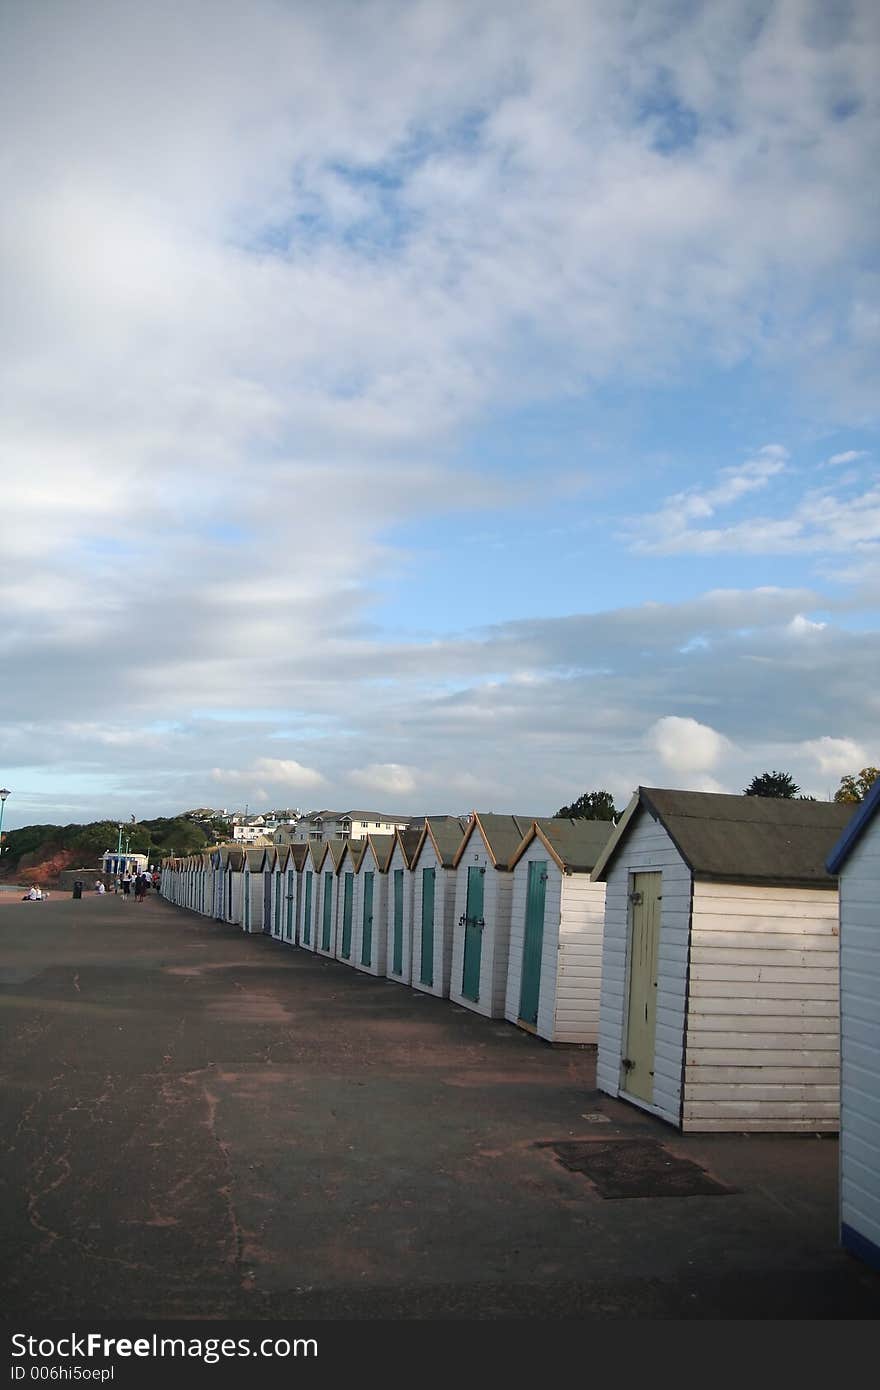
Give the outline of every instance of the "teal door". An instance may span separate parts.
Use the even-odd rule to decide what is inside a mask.
[[[403,932],[403,886],[404,872],[401,868],[394,871],[394,905],[393,928],[393,949],[392,968],[394,974],[402,974]]]
[[[305,885],[302,930],[302,940],[305,945],[311,945],[311,928],[313,872],[308,870],[305,874]]]
[[[547,874],[547,861],[532,861],[528,867],[527,898],[523,948],[519,1016],[520,1021],[536,1028],[539,1004]]]
[[[243,927],[246,932],[250,931],[251,907],[250,874],[247,873],[242,876],[244,898],[243,907]]]
[[[464,920],[465,932],[462,988],[462,996],[474,1002],[478,1002],[481,964],[482,934],[484,925],[483,914],[485,869],[471,865],[468,870],[466,910]]]
[[[274,877],[274,902],[273,933],[276,937],[280,937],[281,933],[281,892],[282,878],[280,873],[276,873]]]
[[[364,896],[362,930],[362,946],[360,963],[368,967],[372,965],[372,935],[373,911],[374,873],[370,871],[364,873]]]
[[[295,883],[295,878],[294,871],[288,869],[287,874],[285,932],[285,939],[289,941],[292,939],[293,930]]]
[[[431,867],[423,869],[422,878],[421,950],[420,963],[420,983],[429,986],[433,986],[434,938],[435,869]]]
[[[326,872],[323,877],[324,881],[323,896],[323,924],[321,944],[322,950],[331,951],[331,928],[333,881],[333,872]]]
[[[344,893],[343,916],[341,955],[343,959],[350,960],[351,952],[352,918],[353,894],[353,873],[345,873],[344,878]]]

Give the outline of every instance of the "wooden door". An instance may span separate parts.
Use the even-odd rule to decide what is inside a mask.
[[[540,994],[547,874],[548,861],[531,861],[528,866],[527,896],[522,961],[519,1015],[519,1020],[530,1027],[537,1027]]]
[[[632,873],[629,897],[630,918],[628,1010],[625,1055],[622,1062],[622,1087],[626,1092],[647,1102],[653,1101],[657,986],[657,969],[661,911],[661,888],[662,874],[658,872]]]
[[[420,956],[420,983],[429,986],[433,985],[435,889],[436,872],[434,867],[426,867],[422,873],[421,951]]]
[[[393,933],[393,944],[392,967],[393,974],[402,974],[403,934],[403,889],[404,873],[402,869],[394,870]]]
[[[305,878],[304,901],[302,927],[302,941],[304,945],[311,945],[313,872],[305,871]]]
[[[341,956],[346,960],[350,959],[351,951],[353,892],[353,873],[347,872],[344,876],[344,893]]]
[[[321,949],[327,951],[331,951],[332,904],[333,886],[334,881],[332,872],[326,872],[323,876],[323,919]]]
[[[368,967],[372,965],[372,934],[373,912],[374,876],[373,871],[366,871],[364,875],[364,894],[362,928],[361,964]]]
[[[483,918],[485,867],[468,866],[466,909],[464,920],[465,934],[462,985],[462,997],[478,1003],[481,967],[482,936],[485,923]]]

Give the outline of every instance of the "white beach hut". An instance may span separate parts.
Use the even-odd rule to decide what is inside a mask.
[[[409,984],[411,972],[412,944],[412,882],[411,861],[421,836],[420,829],[398,829],[395,834],[393,847],[388,860],[386,952],[385,973],[389,978]]]
[[[354,927],[352,963],[356,969],[375,975],[385,975],[387,959],[387,913],[388,863],[396,841],[393,835],[370,835],[367,839],[355,881]]]
[[[244,850],[232,848],[228,851],[224,872],[224,913],[223,920],[237,925],[241,923],[243,898],[242,887],[244,860]]]
[[[349,842],[341,839],[333,839],[327,843],[318,876],[318,902],[316,917],[317,934],[315,948],[317,954],[333,958],[337,955],[338,871]]]
[[[242,878],[242,905],[240,923],[243,931],[252,934],[262,933],[264,929],[264,889],[263,864],[265,849],[261,847],[243,849]]]
[[[543,819],[534,823],[512,858],[513,890],[505,1018],[549,1041],[595,1046],[598,1039],[602,946],[605,897],[604,884],[592,882],[591,872],[614,827],[610,821]]]
[[[593,879],[606,885],[597,1081],[600,1088],[688,1131],[836,1131],[839,1107],[838,1027],[839,1018],[837,886],[824,864],[851,811],[835,803],[639,788],[594,868]]]
[[[828,861],[829,872],[839,875],[840,919],[840,973],[841,1073],[840,1154],[839,1164],[841,1241],[846,1249],[880,1271],[880,814],[880,779],[876,781],[849,823]]]
[[[292,844],[279,846],[278,867],[282,882],[282,902],[279,938],[286,944],[295,945],[297,941],[297,925],[302,889],[302,872],[308,851],[306,844]]]
[[[506,995],[513,880],[509,863],[533,823],[532,817],[473,812],[454,860],[456,875],[452,964],[449,995],[453,1001],[488,1017],[504,1017]]]
[[[306,843],[306,853],[303,864],[302,875],[302,892],[297,914],[298,945],[315,953],[319,931],[320,875],[322,864],[327,852],[326,842],[311,840]]]
[[[451,816],[427,817],[412,861],[413,882],[411,983],[415,989],[441,997],[449,996],[451,974],[457,873],[454,867],[455,857],[463,839],[467,823],[465,819]]]
[[[337,871],[337,886],[338,896],[336,958],[345,964],[353,965],[354,934],[355,928],[355,892],[358,869],[366,847],[366,840],[347,840],[344,845]]]

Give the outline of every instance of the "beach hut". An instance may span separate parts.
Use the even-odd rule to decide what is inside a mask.
[[[335,953],[338,959],[349,965],[353,964],[353,953],[355,918],[355,888],[358,871],[366,846],[365,840],[346,841],[338,866],[337,875],[339,902],[337,915],[338,919],[337,926],[338,936]]]
[[[354,931],[352,963],[356,969],[375,975],[385,975],[387,956],[387,907],[388,863],[396,841],[393,835],[368,835],[355,880]]]
[[[880,782],[878,778],[853,816],[827,862],[828,871],[839,876],[840,922],[840,1003],[841,1077],[840,1154],[839,1165],[841,1241],[845,1248],[880,1271],[880,814]]]
[[[242,920],[242,884],[244,861],[244,850],[233,847],[228,850],[224,871],[224,921],[235,924],[240,924]]]
[[[291,844],[279,846],[278,867],[283,883],[280,933],[279,938],[287,944],[296,945],[297,937],[297,918],[300,906],[302,875],[302,871],[308,852],[306,844]]]
[[[838,1031],[837,886],[824,864],[851,811],[835,803],[639,788],[596,864],[592,879],[606,884],[597,1085],[687,1131],[836,1131],[839,1105]]]
[[[614,827],[611,822],[591,820],[545,819],[533,823],[511,860],[513,882],[505,1018],[549,1041],[595,1046],[598,1039],[601,967],[605,896],[604,884],[592,882],[591,872]]]
[[[262,848],[260,867],[263,882],[262,893],[262,931],[269,936],[277,936],[280,930],[280,894],[276,892],[277,851],[275,845],[269,845]],[[278,919],[277,925],[279,930],[276,932],[276,903]]]
[[[315,952],[319,932],[320,876],[322,864],[327,852],[326,842],[311,840],[306,843],[306,852],[302,872],[302,893],[301,904],[298,910],[298,942],[303,948]]]
[[[385,975],[400,982],[409,983],[411,972],[412,940],[412,881],[411,862],[421,836],[421,829],[399,829],[395,832],[393,848],[388,860]]]
[[[462,842],[467,822],[463,818],[444,816],[426,818],[412,862],[413,881],[411,984],[416,989],[441,997],[449,996],[452,959],[456,881],[455,856]]]
[[[452,964],[449,995],[453,1001],[488,1017],[503,1017],[506,999],[512,889],[511,859],[534,821],[533,817],[473,812],[453,861],[456,872]]]
[[[333,958],[337,953],[337,941],[336,936],[338,909],[338,872],[348,841],[340,839],[327,841],[318,876],[318,903],[316,909],[316,923],[317,931],[315,949],[317,954]]]
[[[226,878],[226,869],[228,858],[228,848],[224,846],[217,846],[210,855],[212,882],[211,902],[209,908],[209,914],[216,920],[225,920]]]
[[[241,922],[242,930],[252,935],[264,932],[264,887],[263,864],[266,851],[264,847],[248,847],[243,850],[242,881],[242,907]]]

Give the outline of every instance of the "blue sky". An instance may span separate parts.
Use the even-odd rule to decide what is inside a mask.
[[[764,768],[786,768],[809,793],[831,796],[842,774],[880,761],[877,611],[880,585],[877,381],[880,311],[876,191],[880,14],[868,0],[720,0],[631,3],[370,0],[314,6],[292,0],[95,4],[7,8],[0,22],[5,184],[13,201],[0,260],[8,329],[0,346],[3,719],[0,723],[0,781],[12,789],[4,824],[167,813],[191,806],[372,806],[402,813],[517,809],[546,814],[589,788],[608,787],[622,806],[637,783],[737,791]]]

